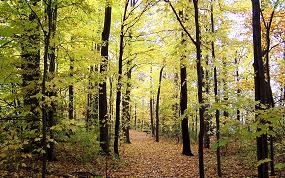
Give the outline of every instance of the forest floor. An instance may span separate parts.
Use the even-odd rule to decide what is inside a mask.
[[[182,155],[182,143],[177,144],[177,139],[175,138],[171,139],[162,137],[159,142],[155,142],[153,137],[149,134],[132,130],[130,132],[131,144],[120,144],[120,159],[116,159],[112,156],[106,157],[95,155],[97,154],[91,155],[91,160],[87,161],[82,161],[82,155],[87,155],[85,151],[80,150],[78,146],[63,145],[59,145],[57,155],[58,161],[48,163],[48,178],[55,178],[62,177],[66,178],[77,177],[83,178],[94,177],[164,177],[177,177],[198,178],[199,176],[198,157],[198,149],[196,145],[191,147],[194,156],[191,157]],[[238,153],[239,148],[232,143],[228,148],[222,150],[222,172],[224,178],[251,178],[256,177],[257,173],[256,168],[253,164],[254,160],[251,161],[242,156]],[[216,177],[216,158],[215,151],[211,149],[204,149],[204,153],[205,173],[207,178],[212,178]],[[37,170],[32,170],[29,167],[29,163],[27,169],[16,176],[11,175],[7,177],[40,177],[40,162],[38,162]]]
[[[108,171],[108,176],[113,177],[185,177],[194,178],[199,177],[198,156],[198,148],[193,146],[192,149],[194,156],[191,157],[182,155],[182,145],[177,143],[176,139],[161,138],[159,142],[155,142],[151,135],[143,132],[138,132],[133,130],[130,132],[131,140],[131,144],[125,144],[121,151],[122,160],[126,163],[116,169],[113,168]],[[228,155],[222,159],[222,165],[223,177],[235,178],[242,177],[255,177],[256,173],[255,168],[249,167],[242,159],[238,159],[233,155]],[[215,152],[210,149],[205,149],[204,160],[206,177],[216,177],[216,161]]]

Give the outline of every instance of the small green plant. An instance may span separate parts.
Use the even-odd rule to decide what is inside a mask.
[[[77,158],[84,163],[89,162],[94,159],[94,155],[95,157],[99,152],[100,148],[99,147],[99,143],[97,139],[98,138],[98,134],[97,130],[93,129],[88,129],[88,130],[84,128],[81,128],[76,130],[75,134],[71,136],[70,141],[73,146],[76,147],[80,150],[80,154],[77,155]]]

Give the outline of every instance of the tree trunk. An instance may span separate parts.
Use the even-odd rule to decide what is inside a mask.
[[[216,62],[215,51],[215,45],[213,39],[211,42],[212,58],[214,65],[214,88],[215,102],[217,103],[219,102],[218,97],[218,85],[217,72],[217,68],[215,62]],[[220,112],[218,109],[215,111],[216,127],[216,137],[217,143],[219,143],[220,137]],[[217,165],[217,174],[219,178],[223,177],[222,176],[221,163],[221,157],[220,148],[219,144],[216,151]],[[214,35],[215,32],[214,27],[214,13],[213,4],[213,0],[211,0],[211,31]]]
[[[112,77],[110,77],[109,80],[110,87],[109,91],[110,89],[109,96],[109,121],[110,125],[109,126],[111,132],[113,125],[112,117],[113,119],[113,86]]]
[[[124,124],[123,129],[125,137],[125,142],[129,144],[131,143],[130,140],[129,134],[130,126],[130,100],[131,80],[131,76],[132,68],[130,68],[130,60],[128,60],[127,63],[128,68],[127,75],[127,80],[126,91],[122,104],[123,109],[122,114],[124,118],[125,123]]]
[[[121,26],[120,37],[120,46],[119,57],[118,76],[117,88],[116,97],[116,114],[115,127],[115,131],[114,148],[114,152],[118,157],[119,155],[119,147],[118,149],[119,139],[120,121],[120,111],[121,95],[121,91],[122,69],[122,65],[124,49],[124,30],[127,10],[129,2],[129,0],[126,0],[124,11],[123,18]]]
[[[137,107],[135,103],[135,107],[134,120],[134,128],[136,131],[137,127],[137,116],[136,111],[137,113]]]
[[[92,111],[91,113],[92,101],[92,96],[93,98],[92,91],[92,87],[93,89],[92,82],[92,74],[94,69],[93,66],[90,66],[89,73],[88,87],[87,102],[86,118],[86,124],[87,128],[91,125]]]
[[[50,138],[54,140],[55,139],[53,131],[50,128],[56,124],[55,115],[56,117],[56,103],[55,101],[51,101],[51,106],[48,111],[48,123]],[[49,68],[49,72],[50,74],[49,80],[52,80],[54,77],[56,70],[56,66],[55,68],[56,62],[56,57],[55,52],[56,48],[55,47],[55,43],[53,42],[50,46],[50,53],[48,57],[50,62]],[[55,39],[56,28],[57,14],[57,3],[56,1],[52,14],[52,19],[51,38],[54,39]],[[47,151],[47,156],[49,161],[55,161],[56,159],[55,146],[54,142],[50,142],[49,145],[49,147]],[[56,97],[55,84],[50,90],[50,92],[48,92],[48,96],[51,97]]]
[[[99,117],[100,137],[100,148],[102,149],[102,153],[108,155],[109,153],[109,142],[108,125],[107,104],[107,93],[106,82],[107,78],[105,73],[107,69],[108,59],[108,53],[109,41],[111,22],[111,13],[112,9],[109,3],[105,8],[105,14],[104,25],[102,35],[102,45],[103,43],[101,50],[101,55],[103,58],[103,60],[100,66],[100,74],[104,76],[104,77],[103,81],[99,83]]]
[[[204,148],[210,148],[210,137],[209,133],[210,129],[210,121],[211,117],[209,113],[207,111],[205,114],[205,125],[204,129],[205,127],[204,142]],[[208,96],[210,92],[209,91],[209,73],[208,69],[206,69],[205,74],[205,78],[204,82],[205,88],[205,92],[206,92]],[[208,68],[209,64],[209,60],[207,55],[206,57],[206,68]],[[210,107],[209,104],[206,104],[206,109],[208,109]]]
[[[236,76],[237,88],[238,86],[237,91],[237,95],[238,99],[239,99],[241,91],[240,92],[239,83],[240,80],[239,75],[239,65],[237,60],[235,57],[235,62],[234,60],[236,67]],[[237,117],[235,118],[239,121],[241,121],[240,116],[240,111],[238,107],[237,109],[237,113],[236,111]]]
[[[259,0],[252,0],[252,20],[253,36],[254,58],[254,71],[255,75],[254,75],[255,97],[255,101],[259,102],[262,104],[267,104],[266,99],[267,101],[267,97],[265,91],[265,84],[264,67],[262,59],[261,48],[261,37],[260,14],[260,4]],[[256,140],[257,144],[257,155],[258,161],[260,161],[268,158],[268,150],[267,135],[265,134],[261,134],[263,135],[258,136]],[[269,177],[268,172],[268,162],[263,162],[265,163],[261,163],[258,167],[258,177],[261,178],[267,178]],[[260,118],[258,114],[256,114],[256,121],[261,125],[265,124],[265,123],[264,119]],[[255,107],[257,111],[262,109],[258,103]],[[260,127],[259,126],[257,131],[261,131]]]
[[[227,71],[228,70],[226,61],[223,61],[222,72],[223,70],[223,77],[222,79],[223,83],[223,87],[224,101],[226,104],[227,105],[228,97],[228,87],[227,82],[226,80],[228,76]],[[229,114],[227,110],[227,106],[223,113],[224,117],[229,117]]]
[[[203,149],[204,127],[204,114],[205,110],[204,105],[203,107],[204,102],[202,94],[203,82],[203,70],[201,64],[201,51],[200,32],[199,21],[199,17],[198,0],[193,0],[194,9],[195,13],[195,17],[196,37],[196,44],[195,42],[196,50],[196,65],[198,80],[198,101],[200,105],[199,111],[200,123],[199,142],[198,150],[199,154],[199,172],[200,178],[204,178],[205,177],[204,168],[204,161],[203,156],[204,158]]]
[[[271,24],[274,16],[275,10],[274,8],[273,10],[270,17],[270,21],[265,25],[266,29],[266,46],[265,63],[265,67],[267,84],[268,92],[270,100],[269,107],[275,108],[274,107],[274,101],[271,87],[270,70],[270,66],[269,62],[270,56],[269,58],[271,40],[270,39],[270,34]],[[269,136],[270,146],[270,160],[271,158],[270,165],[270,170],[271,170],[270,174],[271,176],[275,176],[274,161],[274,145],[273,140],[274,140],[272,135]],[[272,131],[273,131],[273,127],[271,126],[268,128]]]
[[[52,1],[50,0],[48,0],[46,4],[46,13],[48,29],[44,34],[44,67],[43,71],[42,88],[42,114],[42,145],[43,149],[42,166],[42,178],[44,178],[46,177],[47,167],[47,114],[46,107],[47,107],[45,102],[46,94],[46,85],[48,69],[48,57],[50,49],[50,40],[52,32],[52,27],[53,25],[52,21],[53,17],[53,12]]]
[[[24,33],[22,34],[20,43],[21,47],[21,54],[22,62],[21,66],[22,74],[22,86],[21,86],[23,94],[23,100],[24,108],[28,109],[23,111],[28,112],[27,119],[29,130],[35,130],[37,134],[40,132],[40,113],[38,109],[40,104],[39,105],[39,100],[37,97],[33,97],[40,93],[40,78],[41,74],[40,67],[40,42],[39,25],[37,22],[37,15],[35,12],[31,12],[28,16],[28,20],[29,24],[24,27]],[[24,151],[28,152],[32,152],[34,148],[39,146],[39,143],[36,143],[34,140],[36,136],[33,138],[28,138],[31,143],[25,146]],[[38,5],[39,0],[33,0],[29,3],[31,4],[31,8],[36,9]]]
[[[188,100],[187,91],[187,73],[185,63],[186,56],[184,54],[181,56],[180,63],[180,89],[180,110],[182,118],[181,126],[182,132],[182,141],[183,143],[182,154],[188,156],[193,156],[193,153],[191,152],[189,132],[188,120],[188,116],[186,112],[187,108],[187,98]],[[186,40],[184,38],[184,34],[182,31],[182,40],[181,44],[184,45],[185,45]],[[184,20],[183,13],[184,12],[180,11],[179,14],[182,19],[183,20]]]
[[[74,90],[73,81],[72,81],[70,85],[69,86],[69,108],[68,106],[69,117],[70,121],[72,119],[74,119]],[[73,80],[73,76],[74,70],[74,59],[72,58],[70,58],[70,70],[69,68],[70,76],[71,80]]]
[[[155,135],[154,119],[153,118],[153,103],[154,105],[153,100],[153,90],[152,92],[153,88],[153,84],[152,73],[152,66],[151,64],[150,73],[150,87],[151,85],[150,90],[150,115],[151,129],[152,137],[156,136]]]
[[[156,135],[155,133],[156,137],[156,142],[159,142],[159,103],[160,95],[161,83],[163,70],[165,66],[163,65],[160,71],[159,79],[159,83],[158,88],[156,100]]]

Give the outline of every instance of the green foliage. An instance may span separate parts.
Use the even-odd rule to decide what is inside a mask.
[[[73,147],[77,148],[79,151],[77,156],[76,154],[76,158],[84,163],[90,162],[91,161],[95,159],[99,152],[100,151],[98,137],[98,131],[95,129],[86,130],[85,128],[78,128],[78,129],[71,137],[69,141]]]

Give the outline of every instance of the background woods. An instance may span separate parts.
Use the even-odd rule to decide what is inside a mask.
[[[242,0],[238,1],[208,0],[178,1],[164,0],[41,0],[5,0],[0,3],[0,177],[71,176],[95,176],[118,177],[122,176],[153,177],[165,176],[182,177],[254,177],[264,178],[272,176],[281,177],[285,175],[284,135],[285,128],[285,3],[280,0]]]

